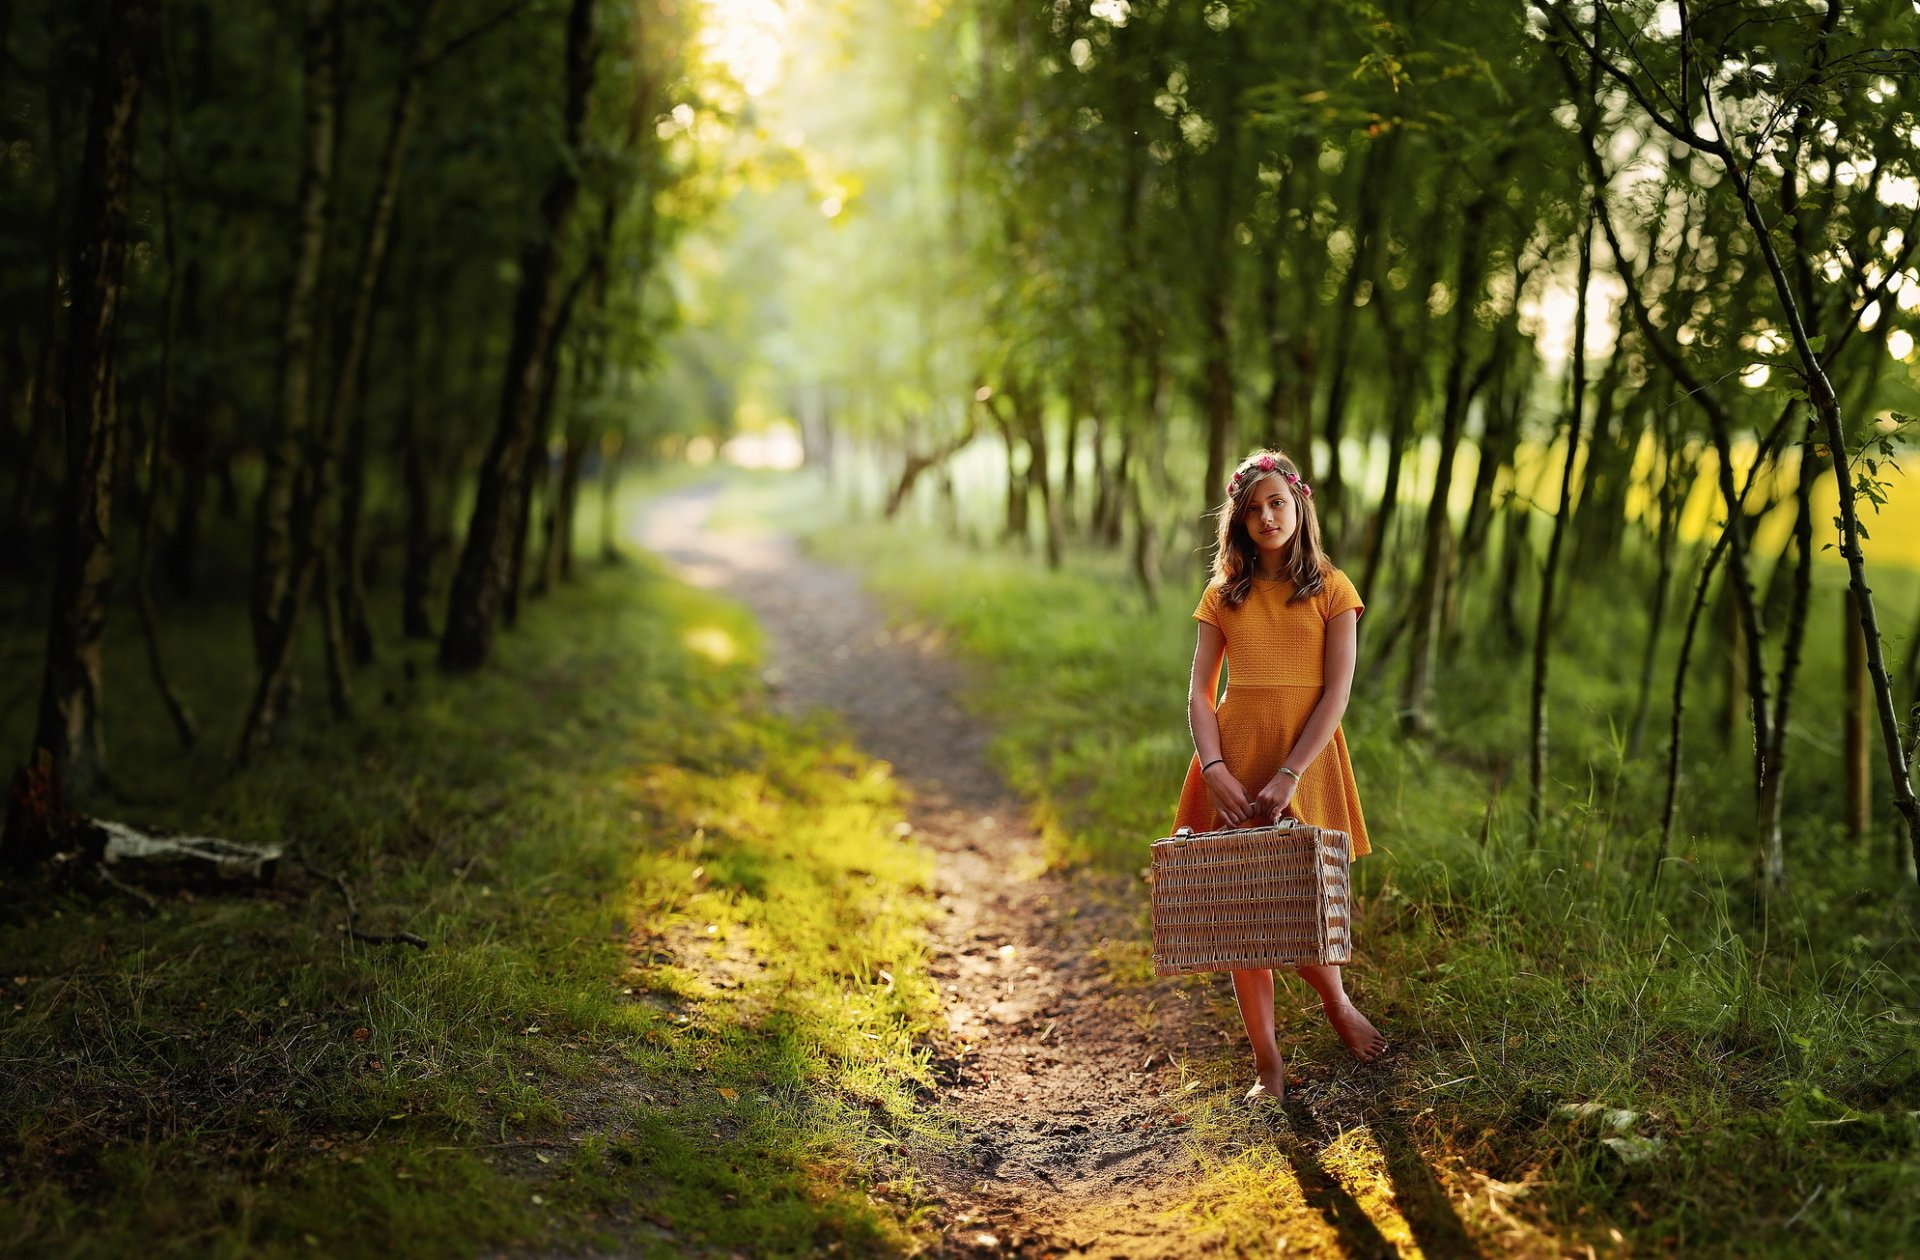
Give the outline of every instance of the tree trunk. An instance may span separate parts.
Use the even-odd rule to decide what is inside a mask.
[[[1378,598],[1385,555],[1401,495],[1401,478],[1417,415],[1427,383],[1425,376],[1428,320],[1423,302],[1412,305],[1417,314],[1408,327],[1395,320],[1395,303],[1384,295],[1376,295],[1371,304],[1380,332],[1382,347],[1387,361],[1389,434],[1385,486],[1369,533],[1362,591],[1370,598]],[[1331,445],[1339,442],[1343,427],[1346,364],[1340,361],[1352,347],[1336,345],[1336,361],[1325,424]],[[1425,250],[1411,289],[1422,294],[1430,289],[1437,273],[1438,250]],[[1349,308],[1358,284],[1345,285]],[[1350,329],[1338,338],[1349,343],[1353,336]],[[1351,318],[1342,311],[1342,320],[1351,324]],[[1330,472],[1338,461],[1329,461]]]
[[[1908,751],[1901,736],[1891,682],[1883,657],[1876,612],[1867,578],[1856,504],[1856,488],[1852,480],[1839,399],[1811,336],[1751,184],[1749,174],[1722,139],[1715,153],[1730,179],[1752,233],[1752,237],[1772,279],[1806,383],[1809,400],[1820,421],[1826,442],[1835,459],[1842,540],[1840,549],[1848,566],[1850,587],[1858,602],[1868,669],[1873,684],[1895,804],[1905,824],[1918,876],[1920,872],[1920,800],[1915,797]],[[1838,0],[1830,0],[1822,32],[1831,32],[1842,10]]]
[[[501,623],[510,628],[516,626],[525,588],[526,557],[529,546],[536,493],[547,503],[551,502],[553,487],[549,439],[553,409],[560,376],[559,346],[564,337],[572,302],[572,293],[563,302],[562,317],[556,322],[553,353],[543,380],[531,440],[528,444],[517,517],[501,609]]]
[[[1670,848],[1677,810],[1680,760],[1682,747],[1685,691],[1693,645],[1714,572],[1736,529],[1735,521],[1729,520],[1703,562],[1689,610],[1676,663],[1672,693],[1665,793],[1659,843],[1651,869],[1650,879],[1657,884]]]
[[[1908,665],[1905,691],[1909,709],[1920,705],[1920,614],[1917,614],[1913,629],[1908,638]]]
[[[322,455],[322,470],[340,469],[342,481],[335,556],[330,557],[336,580],[321,582],[327,620],[330,694],[336,716],[351,712],[351,667],[372,662],[374,646],[365,606],[360,543],[360,526],[368,420],[360,401],[375,317],[375,303],[386,263],[408,147],[425,70],[426,40],[442,0],[424,0],[414,15],[403,72],[391,107],[379,178],[368,213],[356,275],[353,304],[335,378]],[[312,518],[322,526],[315,546],[329,548],[326,528],[333,476],[321,476]]]
[[[1750,575],[1743,494],[1735,489],[1732,465],[1731,418],[1710,386],[1697,379],[1681,357],[1677,346],[1653,321],[1640,286],[1640,275],[1630,264],[1617,267],[1635,321],[1657,361],[1707,416],[1716,458],[1716,476],[1728,517],[1728,584],[1741,631],[1736,649],[1744,645],[1746,659],[1741,668],[1747,689],[1754,736],[1754,788],[1757,824],[1768,771],[1767,755],[1771,747],[1770,705],[1762,651],[1763,642]],[[1603,197],[1596,202],[1597,215],[1615,260],[1629,257],[1622,248]],[[1606,188],[1605,174],[1589,142],[1586,152],[1596,188]]]
[[[1655,667],[1671,589],[1678,535],[1678,515],[1687,490],[1691,487],[1698,461],[1686,456],[1686,445],[1680,438],[1669,411],[1663,415],[1663,440],[1666,448],[1661,481],[1657,499],[1659,516],[1656,539],[1658,571],[1637,693],[1627,746],[1627,760],[1636,760],[1643,742]]]
[[[1224,498],[1230,447],[1234,432],[1234,391],[1231,368],[1231,332],[1226,280],[1218,280],[1206,297],[1205,420],[1206,424],[1206,461],[1199,524],[1199,543],[1203,550],[1213,544],[1215,526],[1207,516]]]
[[[1462,529],[1460,569],[1464,575],[1477,567],[1492,529],[1494,492],[1502,470],[1511,468],[1519,442],[1521,419],[1531,379],[1509,351],[1515,339],[1509,329],[1503,329],[1505,346],[1497,344],[1491,361],[1495,366],[1491,394],[1484,412],[1486,418],[1483,432],[1477,446],[1475,479]]]
[[[1122,484],[1130,515],[1135,521],[1135,544],[1132,557],[1134,575],[1149,609],[1157,608],[1160,585],[1160,575],[1157,560],[1157,533],[1146,508],[1136,480],[1130,479]]]
[[[1320,427],[1329,448],[1325,510],[1330,518],[1343,514],[1345,490],[1337,451],[1343,436],[1360,285],[1373,280],[1373,260],[1383,199],[1378,194],[1379,183],[1390,166],[1400,133],[1396,128],[1368,147],[1359,182],[1353,253],[1335,301],[1332,355],[1325,413]],[[1311,450],[1300,450],[1295,456],[1304,465],[1311,465]],[[1370,573],[1377,562],[1377,557],[1370,557]],[[1374,302],[1384,301],[1376,294]]]
[[[1105,542],[1110,548],[1117,548],[1122,544],[1126,520],[1131,510],[1128,498],[1130,492],[1135,435],[1132,424],[1122,425],[1120,448],[1111,475],[1114,486],[1114,500],[1107,519]],[[1916,669],[1916,689],[1920,691],[1920,669]]]
[[[323,639],[329,688],[330,711],[335,718],[344,720],[352,716],[352,697],[351,688],[352,668],[342,605],[333,595],[344,580],[336,571],[337,559],[332,549],[321,547],[316,549],[313,563],[315,567],[314,581],[320,589],[323,624]]]
[[[1641,391],[1624,407],[1618,398],[1629,356],[1625,346],[1616,343],[1594,392],[1592,435],[1588,442],[1582,492],[1574,508],[1574,567],[1584,574],[1617,558],[1625,519],[1625,505],[1636,447],[1644,431],[1639,422],[1652,397],[1647,391]]]
[[[600,444],[601,464],[601,557],[604,562],[615,563],[622,559],[617,543],[617,520],[616,505],[620,456],[623,443],[618,433],[607,435]]]
[[[1488,398],[1483,410],[1482,432],[1477,442],[1475,476],[1461,533],[1458,568],[1463,578],[1478,567],[1493,521],[1493,492],[1502,469],[1512,465],[1520,438],[1521,423],[1532,381],[1532,369],[1539,359],[1519,331],[1519,299],[1538,260],[1529,265],[1524,243],[1516,242],[1512,251],[1513,309],[1495,330],[1493,345],[1470,390],[1470,398],[1486,391]]]
[[[589,371],[588,367],[589,353],[583,345],[574,356],[571,388],[574,401],[561,441],[561,465],[557,477],[550,482],[543,516],[542,545],[532,588],[536,595],[545,595],[556,586],[561,576],[563,543],[562,530],[571,527],[572,513],[571,497],[578,470],[578,453],[583,443],[576,418],[581,409],[579,403]]]
[[[1401,728],[1410,734],[1431,735],[1432,678],[1437,625],[1446,594],[1442,557],[1451,549],[1450,492],[1465,413],[1468,338],[1481,285],[1481,272],[1485,259],[1480,245],[1495,193],[1518,149],[1509,144],[1496,153],[1488,179],[1464,213],[1454,300],[1454,323],[1441,423],[1439,461],[1425,523],[1423,558],[1410,608],[1410,659],[1401,712]]]
[[[1844,596],[1842,632],[1844,645],[1843,688],[1845,703],[1843,718],[1844,741],[1843,776],[1845,787],[1845,821],[1849,836],[1857,839],[1865,833],[1871,822],[1871,776],[1869,754],[1868,712],[1870,707],[1865,645],[1860,629],[1858,598],[1849,587]]]
[[[62,365],[59,337],[59,309],[65,293],[62,283],[63,257],[56,244],[49,247],[46,263],[46,328],[33,377],[35,386],[28,396],[28,430],[13,505],[13,532],[22,538],[31,535],[42,497],[43,467],[42,448],[50,445],[57,448],[52,463],[62,462],[65,453],[58,451],[64,405],[61,375]],[[53,219],[59,219],[64,211],[61,189],[56,186]],[[48,236],[57,243],[58,229],[49,229]]]
[[[1718,161],[1726,173],[1750,230],[1752,242],[1766,265],[1805,381],[1809,402],[1820,419],[1823,434],[1842,474],[1850,468],[1839,400],[1802,313],[1793,282],[1789,279],[1751,182],[1751,167],[1737,157],[1734,138],[1714,120],[1712,140],[1705,139],[1693,132],[1690,118],[1682,130],[1666,120],[1669,133]],[[1882,655],[1876,612],[1868,585],[1852,480],[1844,474],[1837,478],[1843,557],[1848,564],[1849,584],[1858,599],[1869,673],[1874,687],[1884,750],[1896,807],[1902,817],[1914,857],[1916,876],[1920,876],[1920,800],[1915,797],[1907,746],[1903,743],[1890,680]],[[1838,0],[1830,0],[1822,27],[1823,36],[1832,33],[1842,11]],[[1715,108],[1710,80],[1702,80],[1703,102],[1711,115]],[[1583,143],[1587,161],[1597,170],[1600,158],[1590,143]],[[1688,37],[1679,48],[1685,65],[1695,54]],[[1736,528],[1732,562],[1738,567],[1743,558]],[[1824,66],[1826,44],[1823,39],[1815,61]],[[1597,66],[1601,53],[1595,48],[1588,50]],[[1757,735],[1765,715],[1756,711]],[[1564,73],[1571,77],[1571,70],[1562,63]]]
[[[210,407],[209,390],[202,374],[191,375],[184,408],[167,403],[167,445],[179,474],[179,492],[171,526],[161,552],[161,566],[170,587],[179,594],[197,594],[199,540],[214,455],[214,429],[208,414]],[[197,256],[186,263],[169,310],[178,314],[177,341],[195,345],[206,333],[201,294],[205,269]],[[169,399],[178,393],[171,383],[177,378],[168,365]]]
[[[1042,511],[1044,553],[1049,568],[1057,570],[1062,564],[1064,527],[1059,504],[1050,475],[1050,462],[1043,402],[1037,391],[1023,388],[1013,393],[1012,402],[1016,420],[1029,450],[1028,481],[1038,486]]]
[[[1387,404],[1389,420],[1388,452],[1384,486],[1368,537],[1362,591],[1372,596],[1378,592],[1382,565],[1390,539],[1401,491],[1400,484],[1415,411],[1419,377],[1419,364],[1401,358],[1391,337],[1388,350],[1390,383]]]
[[[1059,513],[1063,528],[1070,533],[1076,529],[1076,501],[1078,489],[1077,465],[1080,440],[1081,421],[1084,411],[1086,370],[1083,362],[1076,365],[1067,391],[1064,430],[1062,438],[1063,466],[1059,494]]]
[[[1236,99],[1241,62],[1238,57],[1228,59],[1220,68],[1215,82],[1224,107],[1213,163],[1215,170],[1213,216],[1207,229],[1209,257],[1202,300],[1204,324],[1204,412],[1207,424],[1205,480],[1201,497],[1199,543],[1203,550],[1214,542],[1212,522],[1203,515],[1214,509],[1225,495],[1229,449],[1235,438],[1235,395],[1233,373],[1233,335],[1234,230],[1242,112]]]
[[[1792,570],[1793,577],[1772,719],[1773,740],[1769,755],[1769,770],[1761,802],[1759,861],[1764,889],[1773,890],[1783,885],[1786,878],[1782,824],[1785,770],[1787,762],[1789,713],[1803,646],[1811,593],[1813,540],[1812,521],[1812,489],[1820,471],[1814,453],[1813,434],[1809,431],[1798,461],[1795,518],[1792,532],[1796,557]]]
[[[161,180],[162,254],[167,276],[162,300],[161,359],[158,403],[147,452],[147,484],[140,523],[134,587],[151,677],[183,748],[191,748],[197,740],[197,726],[187,704],[170,681],[160,644],[150,582],[152,547],[168,452],[174,396],[174,350],[178,328],[180,293],[176,217],[174,207],[174,121],[177,108],[163,18],[161,60],[167,104],[163,127],[163,167]]]
[[[1722,586],[1719,613],[1722,622],[1727,654],[1726,686],[1721,733],[1725,749],[1733,751],[1745,717],[1747,682],[1747,658],[1735,582],[1730,581]],[[1758,793],[1763,785],[1757,782],[1754,789]]]
[[[1585,342],[1590,294],[1593,217],[1590,209],[1582,221],[1571,363],[1570,394],[1565,455],[1558,503],[1541,578],[1538,615],[1534,637],[1530,705],[1531,740],[1529,813],[1536,828],[1544,818],[1549,749],[1546,695],[1549,669],[1555,590],[1560,555],[1575,501],[1574,476],[1582,436],[1585,393]]]
[[[60,441],[64,410],[60,333],[61,311],[67,297],[63,269],[72,255],[63,234],[69,209],[69,188],[61,159],[68,150],[66,96],[64,89],[75,69],[69,64],[68,35],[61,20],[70,16],[62,5],[46,5],[44,37],[48,46],[45,103],[50,194],[42,244],[43,269],[40,300],[42,335],[32,376],[34,386],[28,397],[28,434],[14,504],[15,533],[23,538],[30,534],[40,503],[46,468],[64,466],[65,454]],[[51,459],[43,462],[40,451],[47,445],[55,449]]]
[[[339,575],[336,596],[349,650],[349,659],[355,667],[365,667],[375,660],[376,648],[367,608],[363,530],[365,472],[368,438],[368,422],[364,407],[356,410],[349,432],[344,460],[339,543],[336,559]]]
[[[928,451],[907,450],[902,471],[889,494],[883,509],[884,519],[893,520],[907,501],[920,478],[930,470],[938,468],[971,443],[977,432],[977,419],[970,411],[963,431]]]
[[[589,439],[583,405],[589,382],[605,374],[604,331],[593,337],[592,348],[583,344],[574,358],[573,401],[564,430],[562,467],[549,501],[548,524],[538,588],[543,593],[571,574],[579,478]],[[600,218],[583,274],[594,327],[599,329],[606,306],[610,259],[622,204],[620,193],[609,189],[603,201]],[[643,112],[631,111],[625,135],[629,149],[645,142],[639,125]],[[651,258],[651,235],[655,218],[647,200],[647,258]],[[643,99],[649,97],[648,89],[641,90]]]
[[[1015,425],[1006,414],[997,397],[987,401],[1004,446],[1007,468],[1007,491],[1003,540],[1015,542],[1024,550],[1029,544],[1028,515],[1030,495],[1031,465],[1024,472],[1019,465],[1019,449],[1021,444],[1016,435]]]
[[[331,226],[331,188],[339,147],[341,24],[337,0],[309,0],[305,37],[306,132],[308,151],[301,184],[301,225],[282,348],[280,434],[268,450],[267,477],[257,509],[254,620],[258,680],[243,728],[237,758],[244,765],[268,744],[297,686],[297,649],[302,613],[326,544],[325,493],[334,471],[328,417],[313,420],[312,380],[314,368],[319,272]],[[343,711],[342,680],[329,670],[334,711]],[[329,642],[329,667],[338,660]]]
[[[116,423],[113,407],[116,337],[125,264],[137,118],[142,89],[142,68],[159,28],[156,0],[114,0],[103,21],[83,164],[76,190],[70,271],[70,320],[64,363],[66,466],[55,576],[49,611],[45,661],[32,752],[13,784],[0,854],[10,866],[37,865],[63,844],[66,800],[90,793],[104,770],[104,740],[101,725],[101,661],[111,569],[111,501]]]
[[[1516,493],[1509,495],[1503,509],[1504,529],[1501,547],[1501,568],[1495,612],[1496,623],[1506,644],[1515,651],[1527,642],[1516,603],[1524,559],[1532,555],[1532,538],[1530,508],[1517,492],[1518,469],[1510,469]]]
[[[556,169],[541,203],[541,226],[523,252],[519,290],[496,430],[481,470],[480,484],[452,591],[438,657],[444,669],[469,670],[482,666],[490,655],[494,624],[504,592],[524,484],[522,474],[533,433],[544,376],[549,368],[560,294],[558,280],[566,229],[578,197],[580,177],[572,155],[579,151],[594,74],[594,0],[572,0],[567,34],[565,132],[566,157]]]
[[[587,444],[587,435],[576,426],[570,426],[566,438],[560,477],[555,493],[555,506],[544,568],[543,585],[548,589],[573,576],[573,537],[576,525],[579,482]]]
[[[304,23],[304,156],[299,192],[294,261],[282,326],[278,427],[266,450],[265,480],[257,503],[251,615],[256,663],[263,675],[281,672],[269,653],[270,646],[284,637],[279,623],[290,610],[296,578],[296,544],[308,531],[294,520],[300,478],[311,473],[312,386],[316,296],[329,227],[338,100],[335,87],[340,46],[336,18],[337,0],[307,0]],[[278,690],[268,696],[270,709],[278,711]]]
[[[1093,498],[1088,529],[1089,536],[1097,542],[1104,541],[1108,533],[1108,520],[1114,505],[1114,497],[1111,474],[1106,453],[1108,423],[1097,409],[1093,417],[1091,442]]]
[[[402,582],[402,615],[404,636],[415,641],[434,638],[429,611],[435,539],[432,479],[429,460],[421,432],[422,391],[420,382],[421,322],[417,315],[408,322],[403,398],[399,414],[399,441],[406,502],[405,523],[405,552]]]
[[[160,642],[150,583],[152,546],[169,449],[174,401],[174,350],[177,343],[181,292],[177,242],[177,217],[174,210],[174,112],[176,108],[164,16],[161,20],[160,62],[168,105],[163,124],[161,192],[161,252],[167,275],[161,302],[160,378],[155,416],[146,451],[147,482],[142,504],[134,579],[134,592],[151,678],[183,748],[191,748],[197,739],[197,727],[190,710],[170,680]]]

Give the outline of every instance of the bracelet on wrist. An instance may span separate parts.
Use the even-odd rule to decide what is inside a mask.
[[[1289,775],[1298,783],[1301,779],[1300,773],[1285,765],[1281,765],[1278,772]]]
[[[1224,758],[1217,758],[1203,764],[1200,768],[1200,772],[1203,774],[1213,765],[1218,764],[1224,764]]]

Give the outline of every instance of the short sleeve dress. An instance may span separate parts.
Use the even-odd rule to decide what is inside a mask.
[[[1210,584],[1192,616],[1219,628],[1225,636],[1228,688],[1217,709],[1222,756],[1228,769],[1251,796],[1270,780],[1293,747],[1322,694],[1326,623],[1344,610],[1364,611],[1364,604],[1347,575],[1329,567],[1319,593],[1297,603],[1288,602],[1296,588],[1291,579],[1255,579],[1247,600],[1237,609],[1226,605],[1219,582]],[[1355,858],[1371,851],[1344,732],[1337,726],[1331,740],[1302,772],[1291,811],[1308,824],[1347,832]],[[1190,762],[1173,826],[1215,831],[1225,825],[1211,805],[1197,754]]]

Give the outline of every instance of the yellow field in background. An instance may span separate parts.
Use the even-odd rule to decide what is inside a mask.
[[[1869,563],[1890,564],[1920,570],[1920,452],[1906,458],[1904,470],[1881,460],[1878,476],[1887,484],[1887,502],[1877,511],[1864,499],[1856,500],[1861,522],[1868,535],[1863,551]],[[1681,515],[1681,535],[1690,541],[1709,535],[1724,515],[1718,487],[1718,458],[1712,450],[1705,450]],[[1548,511],[1557,500],[1565,444],[1550,447],[1526,446],[1516,453],[1515,465],[1521,490]],[[1814,540],[1817,560],[1840,566],[1837,485],[1830,470],[1815,483]],[[1657,452],[1649,434],[1636,454],[1626,509],[1631,520],[1649,512],[1654,494],[1648,477],[1654,472]],[[1753,547],[1760,556],[1775,556],[1785,544],[1793,524],[1791,499],[1765,515],[1754,534]],[[1750,503],[1791,495],[1797,472],[1797,455],[1789,455],[1750,493]],[[1734,444],[1733,455],[1736,482],[1743,484],[1758,444],[1748,441]]]

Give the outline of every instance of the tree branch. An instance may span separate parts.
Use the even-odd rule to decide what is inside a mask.
[[[1641,107],[1651,121],[1678,140],[1702,151],[1718,155],[1724,151],[1720,143],[1699,135],[1685,119],[1677,122],[1668,117],[1657,108],[1634,78],[1602,54],[1599,49],[1581,36],[1577,26],[1564,12],[1565,0],[1533,0],[1534,6],[1565,32],[1566,38],[1607,75],[1621,84]]]
[[[346,912],[345,932],[350,939],[370,944],[405,944],[424,951],[429,947],[429,942],[420,936],[405,931],[387,934],[363,932],[355,926],[357,909],[350,887],[342,875],[324,870],[311,863],[297,846],[289,854],[312,874],[332,884],[343,900]]]

